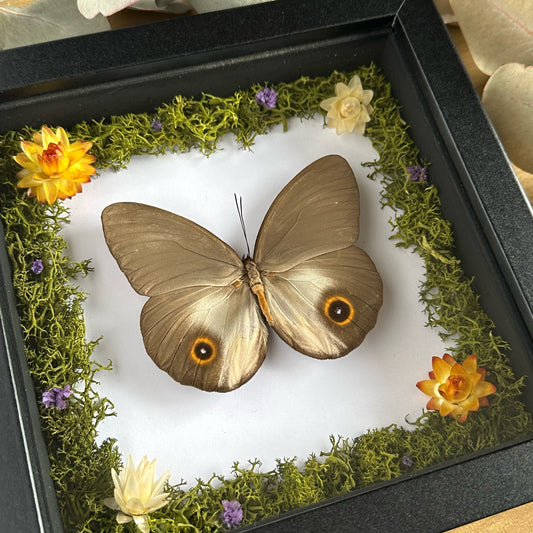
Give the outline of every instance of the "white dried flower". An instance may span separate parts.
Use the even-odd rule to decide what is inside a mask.
[[[116,518],[119,524],[123,524],[133,520],[142,533],[149,533],[150,529],[146,515],[164,506],[167,502],[169,494],[163,492],[163,486],[171,475],[168,471],[156,481],[154,481],[156,459],[149,463],[145,455],[136,468],[130,455],[125,466],[118,475],[113,468],[111,472],[114,485],[114,498],[106,498],[103,503],[109,507],[119,511]]]
[[[355,74],[347,85],[343,83],[337,83],[335,89],[336,96],[326,99],[320,103],[320,107],[328,112],[327,115],[328,120],[327,125],[331,128],[336,128],[336,133],[339,135],[345,132],[356,132],[364,135],[366,123],[370,121],[370,115],[373,109],[370,103],[373,96],[373,90],[363,90],[360,78]]]

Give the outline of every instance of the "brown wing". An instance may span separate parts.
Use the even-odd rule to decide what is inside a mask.
[[[141,331],[147,352],[157,365],[179,382],[204,390],[225,392],[237,388],[248,380],[258,370],[265,356],[268,331],[248,284],[242,282],[245,276],[243,262],[229,246],[205,229],[189,220],[169,212],[147,205],[132,203],[118,203],[107,207],[101,215],[106,241],[111,252],[134,289],[141,294],[150,296],[141,313]]]
[[[236,287],[191,287],[170,292],[149,298],[141,313],[141,330],[146,350],[159,367],[180,383],[208,391],[226,392],[238,388],[252,377],[261,365],[265,357],[268,332],[253,294],[247,284]]]
[[[267,302],[273,321],[272,326],[283,339],[297,350],[316,358],[334,358],[344,355],[360,344],[370,329],[375,325],[378,312],[382,304],[382,281],[371,258],[361,249],[353,245],[359,234],[359,194],[354,174],[346,161],[337,154],[321,158],[304,169],[285,187],[272,204],[261,227],[257,240],[254,258],[262,274]]]
[[[339,357],[345,355],[358,346],[376,323],[378,312],[382,304],[382,281],[370,257],[361,249],[355,246],[350,246],[341,250],[327,253],[305,261],[285,272],[272,273],[264,278],[265,290],[269,306],[274,322],[272,326],[283,339],[297,350],[307,355],[322,359]]]
[[[206,229],[185,218],[170,212],[144,204],[124,202],[112,204],[102,211],[102,221],[105,239],[112,254],[135,290],[140,294],[152,296],[180,288],[197,285],[216,285],[223,286],[233,283],[242,276],[243,268],[242,261],[233,249]]]
[[[266,215],[259,232],[255,246],[254,259],[261,269],[270,272],[285,271],[307,259],[352,245],[357,240],[359,233],[359,192],[353,172],[347,161],[337,155],[330,155],[317,160],[299,173],[280,193],[272,204]]]

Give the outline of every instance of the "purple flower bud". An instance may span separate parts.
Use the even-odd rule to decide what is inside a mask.
[[[30,267],[30,270],[33,274],[38,275],[42,273],[44,269],[44,267],[43,263],[41,259],[37,259],[32,262],[32,263]]]
[[[162,129],[162,122],[155,118],[151,121],[150,128],[155,132],[160,132]]]
[[[255,99],[258,104],[263,105],[267,109],[273,109],[277,104],[277,94],[275,90],[268,88],[264,88],[255,94]]]
[[[231,528],[239,525],[243,519],[243,512],[241,504],[236,500],[222,500],[223,510],[221,517],[223,523],[226,527]]]
[[[71,387],[67,383],[63,388],[55,387],[47,391],[43,392],[42,397],[42,403],[45,407],[49,408],[54,407],[62,410],[66,408],[68,403],[67,400],[72,393]]]
[[[413,463],[413,460],[408,456],[403,456],[401,460],[402,464],[407,467],[409,468],[412,467]]]
[[[419,182],[427,182],[427,173],[425,168],[418,165],[413,166],[408,166],[406,169],[409,176],[410,181]]]

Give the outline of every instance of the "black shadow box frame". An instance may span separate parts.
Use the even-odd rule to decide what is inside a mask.
[[[439,189],[444,216],[453,223],[458,254],[466,274],[475,277],[474,285],[488,314],[493,318],[499,332],[513,347],[512,364],[517,375],[533,376],[533,219],[530,207],[432,3],[427,0],[327,0],[280,0],[272,3],[188,17],[0,52],[0,131],[49,123],[70,126],[78,121],[129,112],[148,111],[179,94],[195,96],[202,92],[225,95],[258,81],[289,81],[302,75],[317,76],[375,61],[389,79],[422,157],[432,162],[432,180]],[[267,533],[303,531],[443,531],[533,500],[533,434],[529,438],[379,484],[242,529]],[[26,365],[5,247],[0,243],[0,388],[2,441],[0,459],[0,504],[5,531],[58,532],[62,530],[54,489],[48,474],[48,457],[41,434],[35,395]],[[533,412],[533,386],[524,393],[529,410]]]

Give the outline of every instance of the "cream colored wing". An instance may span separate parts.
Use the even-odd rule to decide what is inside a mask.
[[[157,365],[177,381],[207,391],[226,392],[238,388],[251,378],[260,367],[265,357],[268,331],[249,286],[244,284],[237,287],[230,286],[220,287],[188,287],[149,298],[141,313],[141,330],[146,350]]]
[[[106,241],[111,252],[134,289],[141,294],[150,296],[141,313],[141,330],[146,350],[155,363],[179,382],[204,390],[225,392],[236,388],[244,383],[258,370],[265,356],[268,331],[247,281],[242,261],[229,246],[205,229],[189,220],[158,208],[134,203],[119,203],[107,207],[101,215]]]
[[[291,346],[304,354],[321,359],[341,357],[357,347],[376,323],[378,312],[382,304],[382,281],[370,257],[361,249],[355,246],[350,246],[341,250],[327,253],[300,263],[288,271],[267,274],[263,279],[269,307],[274,321],[272,325],[276,332]]]

